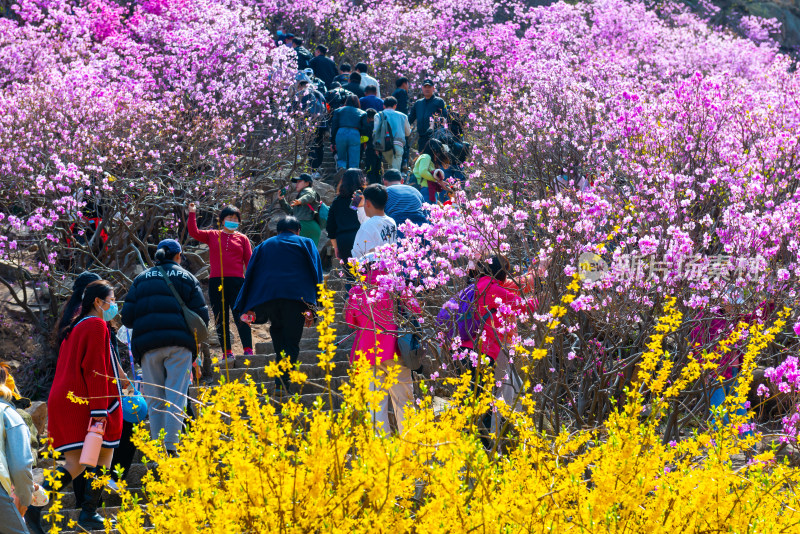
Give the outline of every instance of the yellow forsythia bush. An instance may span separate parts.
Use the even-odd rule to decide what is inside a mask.
[[[309,411],[291,399],[278,410],[264,401],[264,394],[254,383],[226,383],[211,394],[181,445],[180,458],[170,458],[138,432],[137,441],[149,460],[158,462],[158,475],[145,478],[146,507],[122,488],[123,504],[116,528],[127,534],[143,532],[150,523],[155,533],[378,532],[668,532],[800,532],[800,503],[793,487],[800,481],[800,471],[775,460],[770,451],[754,457],[747,465],[734,466],[731,458],[753,444],[755,438],[739,438],[733,428],[744,420],[731,414],[731,425],[665,445],[659,431],[665,406],[680,387],[699,377],[700,366],[685,369],[679,384],[664,381],[670,361],[661,340],[681,322],[671,303],[666,309],[625,404],[598,430],[548,435],[535,431],[532,403],[519,413],[500,407],[510,426],[510,437],[499,450],[487,453],[477,435],[476,421],[487,409],[490,398],[473,399],[466,376],[448,408],[435,414],[430,397],[422,400],[417,409],[407,415],[405,435],[378,437],[373,430],[367,406],[381,394],[368,392],[368,373],[354,368],[340,413],[328,413],[319,406]],[[333,314],[328,295],[322,328],[320,366],[328,366],[333,354],[331,325]],[[783,325],[778,324],[750,338],[745,367]],[[643,384],[650,391],[648,416],[642,415],[645,401],[638,392]]]

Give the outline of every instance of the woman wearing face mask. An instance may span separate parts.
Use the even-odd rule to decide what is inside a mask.
[[[224,358],[228,360],[228,366],[233,364],[233,355],[231,345],[231,336],[228,311],[232,309],[244,281],[244,275],[252,253],[251,244],[247,236],[237,231],[241,221],[241,213],[235,206],[227,206],[221,211],[218,219],[221,230],[199,230],[197,226],[195,203],[189,203],[188,234],[198,241],[209,245],[210,268],[209,297],[212,307],[220,346],[224,348]],[[252,333],[249,325],[241,321],[237,315],[233,314],[234,320],[245,355],[253,355]],[[224,365],[224,360],[220,358],[220,364]],[[225,305],[223,310],[223,292]]]
[[[56,468],[55,480],[60,481],[62,489],[85,469],[79,462],[89,422],[105,421],[105,431],[97,468],[111,467],[113,451],[119,444],[123,425],[121,404],[122,388],[128,388],[130,384],[111,348],[110,334],[106,323],[117,315],[118,310],[113,289],[107,281],[99,280],[87,285],[82,298],[80,312],[60,334],[61,342],[55,376],[48,400],[48,430],[54,449],[63,455],[66,464]],[[32,533],[39,534],[44,532],[40,523],[42,507],[30,506],[25,515],[27,526]],[[51,490],[50,481],[42,483],[46,490]]]

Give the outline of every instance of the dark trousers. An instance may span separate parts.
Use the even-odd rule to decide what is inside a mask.
[[[220,277],[209,278],[209,296],[211,303],[218,337],[220,345],[226,353],[231,350],[231,340],[230,321],[228,311],[232,314],[243,348],[252,348],[252,336],[250,326],[241,321],[239,316],[232,310],[244,282],[244,278],[225,277],[223,285]],[[222,307],[222,297],[224,291],[225,311]],[[224,287],[220,292],[220,285]]]
[[[281,361],[284,356],[288,357],[292,365],[297,363],[300,351],[300,343],[305,322],[305,312],[310,309],[305,302],[297,300],[281,299],[274,299],[256,307],[253,311],[256,313],[257,321],[261,318],[266,318],[270,323],[270,333],[274,349],[277,356],[277,361]],[[286,389],[289,383],[289,373],[285,372],[280,376],[276,377],[276,389]]]
[[[432,136],[429,132],[428,134],[422,135],[419,136],[417,145],[419,154],[424,154],[427,149]]]
[[[365,162],[367,179],[369,184],[382,184],[382,170],[381,157],[377,154],[373,142],[366,143],[365,156]]]
[[[401,169],[407,169],[408,167],[409,154],[410,146],[408,137],[406,137],[404,146],[403,150],[403,154],[401,162]]]
[[[315,134],[309,146],[309,159],[312,170],[317,171],[322,165],[324,157],[324,140],[327,130],[325,127],[318,127],[315,132]]]

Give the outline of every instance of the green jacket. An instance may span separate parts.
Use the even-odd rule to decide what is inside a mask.
[[[283,210],[290,215],[292,215],[301,221],[307,221],[316,220],[315,216],[319,208],[321,197],[312,187],[307,187],[299,193],[299,195],[296,199],[300,201],[300,205],[293,207],[283,198],[279,201]]]

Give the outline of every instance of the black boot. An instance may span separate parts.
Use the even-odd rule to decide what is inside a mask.
[[[42,512],[44,507],[39,507],[31,505],[27,509],[25,516],[25,520],[27,527],[31,534],[46,534],[47,529],[43,528],[41,521]],[[72,480],[70,473],[64,467],[58,467],[54,476],[55,482],[60,480],[61,484],[59,491],[64,489]],[[46,479],[41,486],[51,494],[56,492],[56,490],[52,490],[50,482]]]
[[[104,529],[103,517],[96,512],[99,505],[103,487],[97,489],[93,488],[93,481],[98,477],[102,477],[102,468],[98,467],[89,469],[84,472],[85,484],[81,501],[81,511],[79,515],[78,525],[88,531]]]

